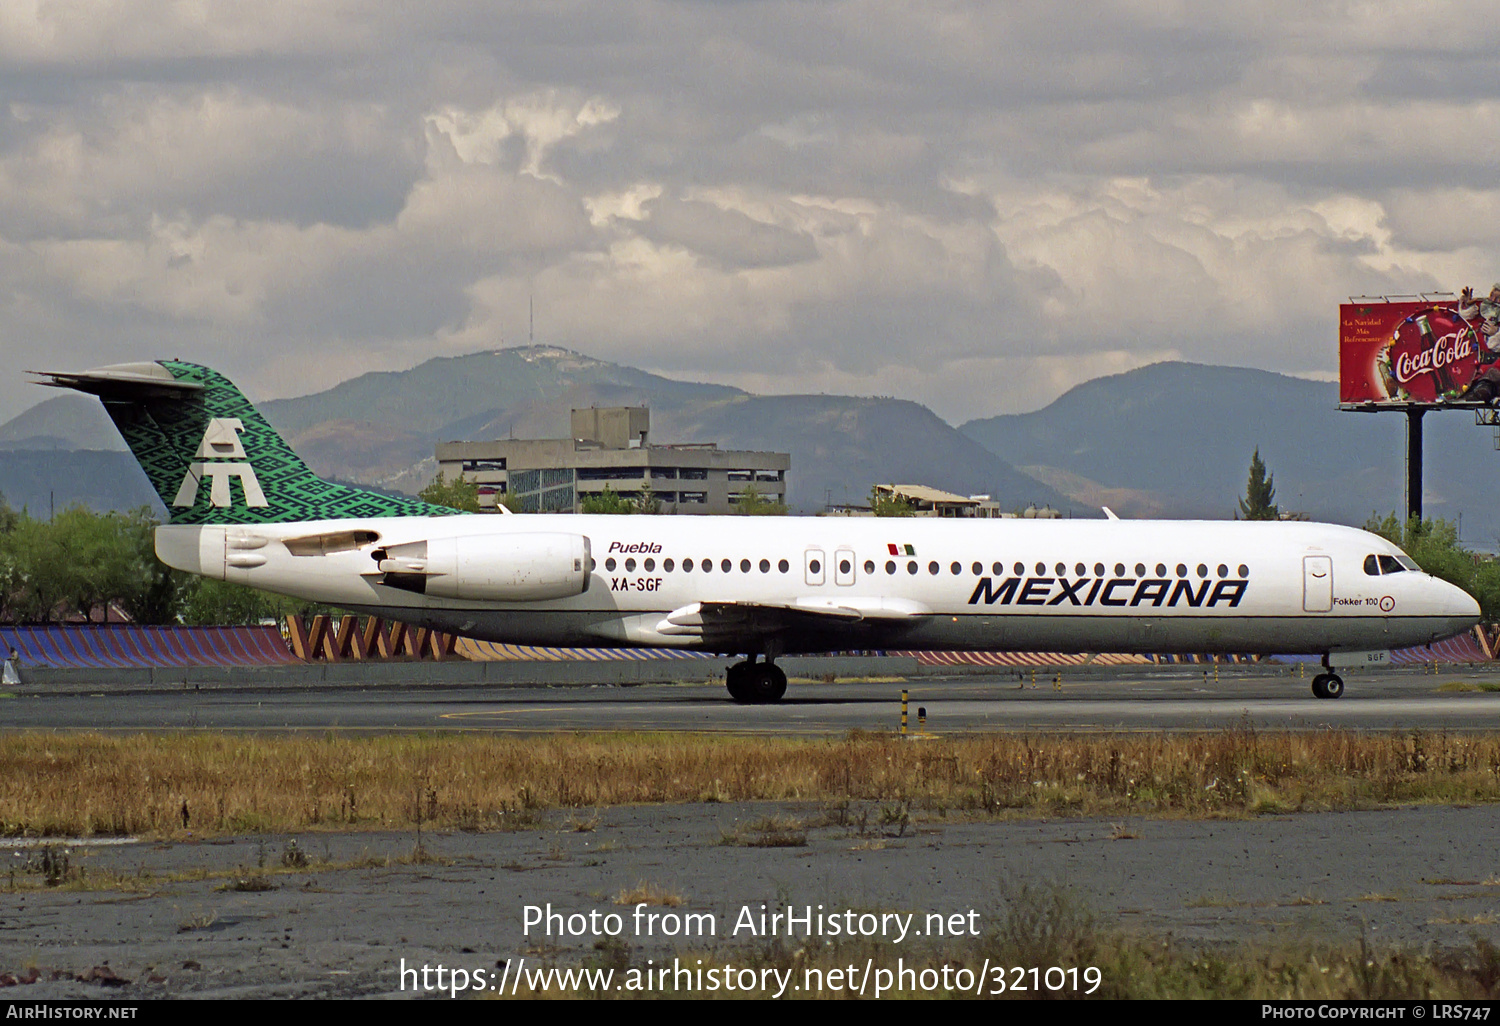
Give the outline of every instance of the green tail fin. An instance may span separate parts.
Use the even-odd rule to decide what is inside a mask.
[[[460,512],[413,499],[401,499],[323,480],[313,473],[230,380],[210,368],[178,361],[120,365],[74,374],[49,372],[50,384],[97,394],[169,512],[172,524],[254,524],[349,518],[446,515]]]

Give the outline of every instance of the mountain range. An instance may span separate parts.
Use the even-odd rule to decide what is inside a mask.
[[[725,386],[677,381],[554,347],[528,346],[429,360],[409,371],[365,374],[317,394],[259,403],[266,416],[318,473],[413,494],[434,474],[433,445],[443,440],[566,436],[572,407],[648,405],[653,443],[714,442],[727,449],[768,449],[792,454],[788,499],[795,511],[816,512],[828,502],[861,502],[875,482],[922,483],[965,494],[991,493],[1005,509],[1047,504],[1076,516],[1097,516],[1103,504],[1123,516],[1232,517],[1256,448],[1272,472],[1281,510],[1353,525],[1403,507],[1404,421],[1398,416],[1339,412],[1336,385],[1245,368],[1162,363],[1085,382],[1035,412],[974,420],[955,428],[918,403],[895,399],[820,395],[758,396]],[[0,489],[12,505],[38,510],[79,500],[100,509],[159,504],[96,400],[59,395],[0,425]],[[1490,498],[1485,461],[1500,461],[1494,437],[1463,412],[1427,416],[1425,512],[1459,522],[1466,542],[1484,550],[1500,546],[1500,512]]]

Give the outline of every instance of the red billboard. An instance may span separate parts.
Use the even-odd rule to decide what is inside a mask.
[[[1417,300],[1390,301],[1380,298],[1354,301],[1340,306],[1340,402],[1348,404],[1391,403],[1402,404],[1489,403],[1500,397],[1500,288],[1499,284],[1486,298],[1475,298],[1469,289],[1457,298],[1430,297]]]

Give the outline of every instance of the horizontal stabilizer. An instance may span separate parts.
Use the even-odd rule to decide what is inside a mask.
[[[36,383],[52,387],[68,388],[109,399],[125,399],[182,398],[204,390],[202,383],[177,378],[165,367],[155,362],[142,362],[113,365],[80,372],[52,372],[34,371],[26,372],[51,379]]]

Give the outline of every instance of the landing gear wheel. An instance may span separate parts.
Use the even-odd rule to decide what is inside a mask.
[[[1338,699],[1344,692],[1344,683],[1338,675],[1330,673],[1316,675],[1311,684],[1313,694],[1319,699]]]
[[[731,697],[735,702],[743,704],[748,703],[754,700],[749,689],[749,678],[750,664],[741,663],[729,667],[726,673],[726,685]]]
[[[773,703],[778,701],[784,696],[787,686],[786,674],[773,664],[760,664],[752,667],[748,677],[748,690],[751,701],[758,703]]]
[[[784,696],[787,686],[786,674],[774,664],[743,662],[729,667],[726,673],[726,686],[735,701],[742,704],[760,704],[777,702]]]

